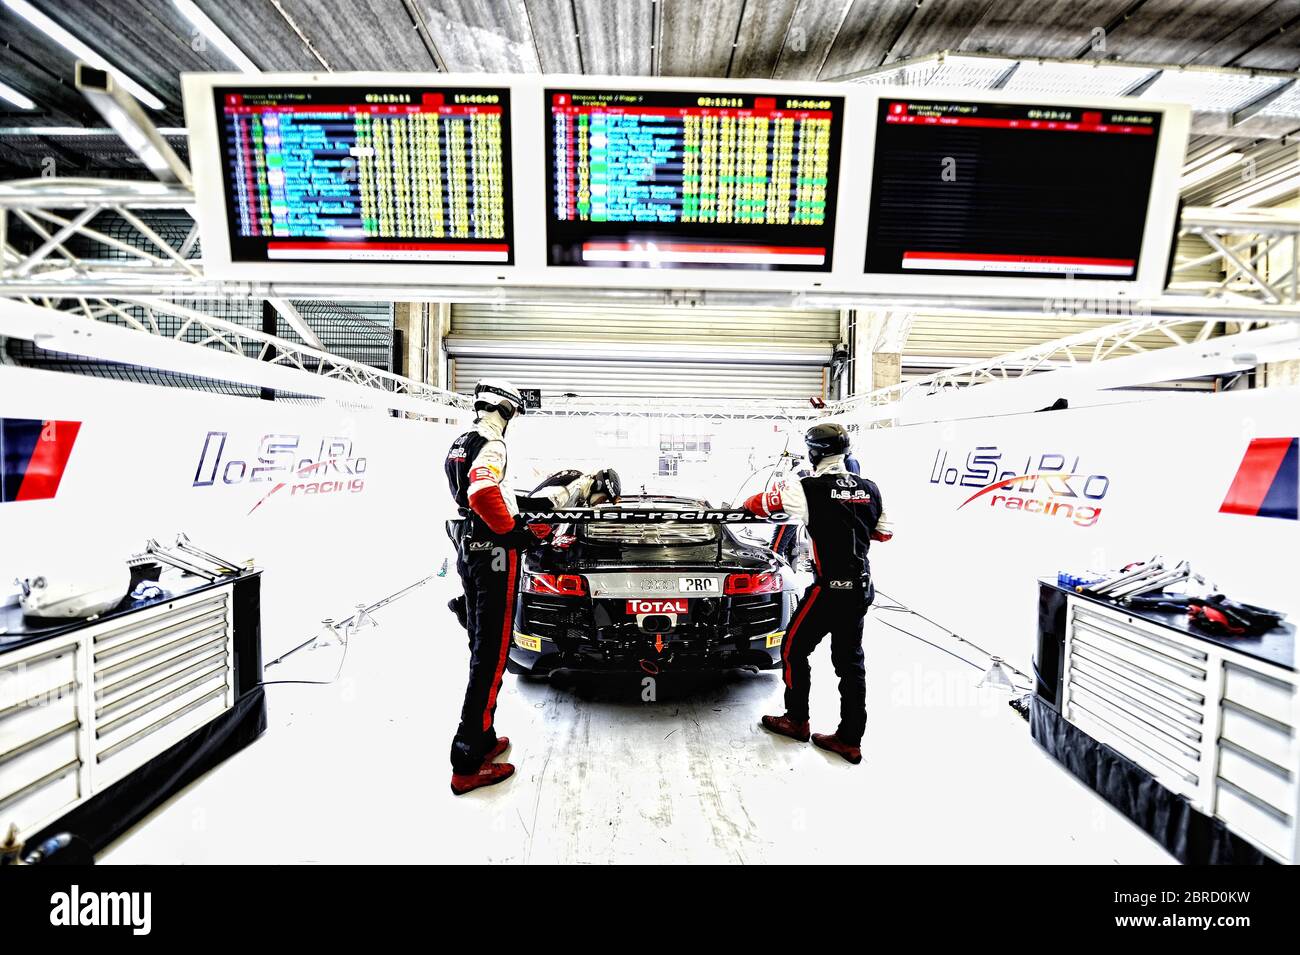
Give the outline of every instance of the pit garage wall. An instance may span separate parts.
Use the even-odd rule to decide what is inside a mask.
[[[1159,553],[1176,561],[1184,559],[1233,598],[1280,609],[1300,619],[1296,566],[1300,545],[1300,521],[1220,512],[1253,438],[1300,435],[1300,389],[1282,388],[1208,396],[1179,394],[1088,408],[855,431],[853,441],[863,473],[876,480],[898,532],[893,541],[873,548],[873,568],[879,588],[1028,672],[1035,634],[1036,578],[1064,570],[1109,569]],[[999,477],[1050,470],[1074,474],[1072,478],[1019,483],[979,493]],[[1046,515],[1031,500],[1066,506]],[[1297,492],[1294,475],[1284,492],[1294,506]]]
[[[150,536],[167,546],[184,530],[196,545],[229,559],[252,557],[263,570],[263,640],[269,658],[315,634],[323,617],[346,618],[359,602],[371,603],[437,571],[451,551],[442,525],[451,510],[441,463],[458,427],[393,418],[381,412],[228,397],[35,370],[0,368],[0,418],[79,423],[53,498],[0,501],[0,580],[59,573],[59,568],[120,559],[141,550]],[[72,439],[72,428],[55,424],[61,441]]]

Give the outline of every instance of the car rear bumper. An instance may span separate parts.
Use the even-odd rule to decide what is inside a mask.
[[[541,674],[557,668],[657,672],[661,670],[756,668],[767,669],[780,664],[780,645],[796,599],[791,591],[773,594],[694,599],[683,618],[633,614],[626,598],[613,599],[567,598],[523,594],[518,605],[509,657],[515,668]],[[662,634],[646,627],[654,619],[664,623]]]
[[[660,650],[652,641],[580,640],[560,647],[552,640],[516,632],[509,650],[509,658],[517,668],[539,675],[562,669],[572,669],[655,673],[668,671],[711,670],[747,668],[770,669],[780,666],[780,642],[784,632],[778,632],[740,641],[668,641]]]

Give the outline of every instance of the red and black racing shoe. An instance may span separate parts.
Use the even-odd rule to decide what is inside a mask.
[[[795,723],[785,715],[778,716],[764,715],[761,719],[762,726],[772,732],[802,742],[807,742],[809,738],[809,722]]]
[[[504,755],[509,750],[511,743],[509,737],[504,736],[500,736],[492,750],[485,756],[484,763],[490,763]]]
[[[461,774],[453,773],[451,780],[451,789],[454,795],[463,795],[476,789],[494,785],[503,782],[514,774],[515,768],[511,763],[501,763],[485,762],[475,773]]]
[[[850,763],[856,765],[862,762],[861,750],[859,746],[850,745],[842,741],[834,734],[812,734],[812,743],[822,749],[837,754]]]

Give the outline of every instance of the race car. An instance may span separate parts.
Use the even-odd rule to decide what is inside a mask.
[[[728,526],[718,524],[632,523],[610,520],[559,525],[546,543],[529,551],[523,567],[508,667],[514,673],[542,676],[561,669],[637,670],[652,675],[666,670],[747,668],[766,669],[780,666],[780,644],[797,599],[789,566],[767,547],[745,542]],[[605,508],[702,510],[710,506],[702,500],[661,495],[623,496]]]

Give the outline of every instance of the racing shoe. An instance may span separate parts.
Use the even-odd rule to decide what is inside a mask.
[[[509,750],[511,743],[509,737],[503,736],[499,736],[495,745],[488,753],[485,757],[484,764],[490,763],[504,755]]]
[[[772,732],[802,742],[807,742],[809,738],[809,722],[795,723],[786,715],[777,716],[765,715],[761,719],[762,726]]]
[[[475,773],[463,774],[453,773],[451,780],[451,789],[454,795],[463,795],[476,789],[494,785],[504,781],[513,775],[515,768],[511,763],[502,763],[484,762]]]
[[[814,745],[824,750],[837,754],[850,763],[856,765],[862,761],[860,746],[850,745],[844,742],[835,734],[812,734],[811,738]]]

